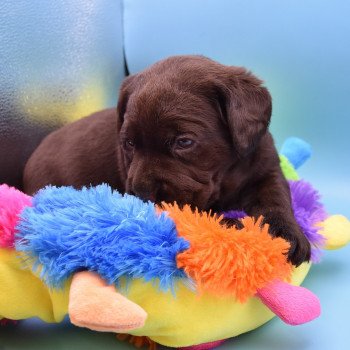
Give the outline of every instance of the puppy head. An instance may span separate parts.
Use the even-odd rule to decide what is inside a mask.
[[[242,68],[224,66],[201,56],[176,56],[159,62],[142,72],[127,78],[122,85],[117,109],[118,113],[118,126],[127,174],[126,191],[147,200],[172,202],[176,201],[180,204],[190,204],[202,210],[209,209],[211,205],[217,201],[220,195],[221,184],[228,171],[243,158],[248,157],[254,150],[267,129],[271,114],[271,99],[267,89],[261,86],[261,81]]]

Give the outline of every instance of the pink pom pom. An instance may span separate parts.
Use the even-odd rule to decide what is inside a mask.
[[[0,185],[0,247],[8,247],[10,248],[14,246],[15,229],[19,218],[19,215],[26,206],[31,206],[31,197],[12,187],[10,187],[4,184],[5,185]]]

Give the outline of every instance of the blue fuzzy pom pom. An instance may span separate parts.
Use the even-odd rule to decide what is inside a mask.
[[[16,249],[24,252],[34,260],[34,269],[40,266],[41,270],[41,276],[50,287],[61,287],[66,280],[75,272],[83,270],[95,271],[109,282],[118,285],[122,277],[127,279],[142,278],[146,281],[158,280],[161,290],[173,289],[177,279],[186,277],[185,273],[176,267],[176,258],[177,254],[189,248],[189,243],[182,238],[178,237],[174,222],[165,213],[157,214],[154,206],[151,202],[145,203],[136,197],[128,195],[123,196],[106,185],[101,185],[96,187],[77,190],[71,187],[47,187],[39,192],[33,199],[33,207],[28,207],[22,213],[17,236]]]
[[[308,143],[301,139],[296,137],[291,137],[286,140],[282,146],[280,153],[286,157],[294,167],[296,169],[297,169],[309,159],[312,153],[311,147]]]

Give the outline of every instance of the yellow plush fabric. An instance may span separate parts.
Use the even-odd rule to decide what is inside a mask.
[[[135,279],[128,288],[127,298],[139,305],[147,312],[148,316],[144,327],[127,333],[139,336],[147,336],[151,339],[161,344],[173,347],[190,345],[232,337],[253,329],[263,324],[272,318],[274,314],[256,298],[251,298],[245,303],[240,303],[228,298],[217,298],[203,293],[200,298],[186,287],[180,284],[175,296],[170,292],[164,293],[159,291],[157,286]],[[33,317],[38,317],[47,322],[60,322],[68,312],[70,280],[62,291],[50,291],[37,276],[33,275],[29,269],[23,269],[23,261],[14,250],[0,249],[0,281],[7,281],[0,284],[0,318],[21,319]],[[302,282],[310,268],[310,264],[304,264],[295,269],[292,278],[292,283],[298,285]]]
[[[334,249],[338,249],[346,245],[350,242],[350,221],[345,217],[341,215],[333,215],[328,218],[323,222],[318,225],[323,228],[320,233],[326,238],[326,249],[332,250]]]
[[[200,298],[185,286],[179,286],[175,298],[171,292],[159,293],[157,286],[137,280],[133,282],[127,295],[129,299],[142,307],[149,314],[144,328],[128,332],[133,335],[140,336],[145,335],[160,344],[172,347],[180,347],[233,337],[256,328],[273,318],[274,314],[256,298],[250,298],[246,303],[240,303],[229,298],[218,298],[203,293]],[[300,285],[309,271],[310,265],[305,263],[293,271],[292,284]]]
[[[52,323],[62,321],[67,312],[68,304],[68,291],[67,287],[60,291],[50,291],[44,283],[28,269],[25,267],[25,263],[18,253],[12,249],[0,248],[0,318],[7,318],[15,320],[33,317],[38,317],[44,321]]]

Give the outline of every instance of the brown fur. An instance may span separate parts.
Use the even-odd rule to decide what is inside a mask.
[[[225,66],[200,56],[175,56],[159,62],[142,72],[126,78],[122,85],[117,109],[104,110],[57,130],[45,138],[27,163],[24,176],[24,185],[26,192],[31,194],[47,184],[80,186],[105,182],[122,192],[133,193],[144,199],[156,201],[176,201],[180,204],[188,203],[202,210],[212,210],[218,212],[231,209],[241,209],[254,216],[263,215],[271,227],[272,234],[283,237],[291,242],[289,258],[296,265],[310,258],[310,246],[294,219],[292,211],[288,184],[282,174],[273,140],[268,130],[271,114],[271,96],[260,80],[243,68]]]

